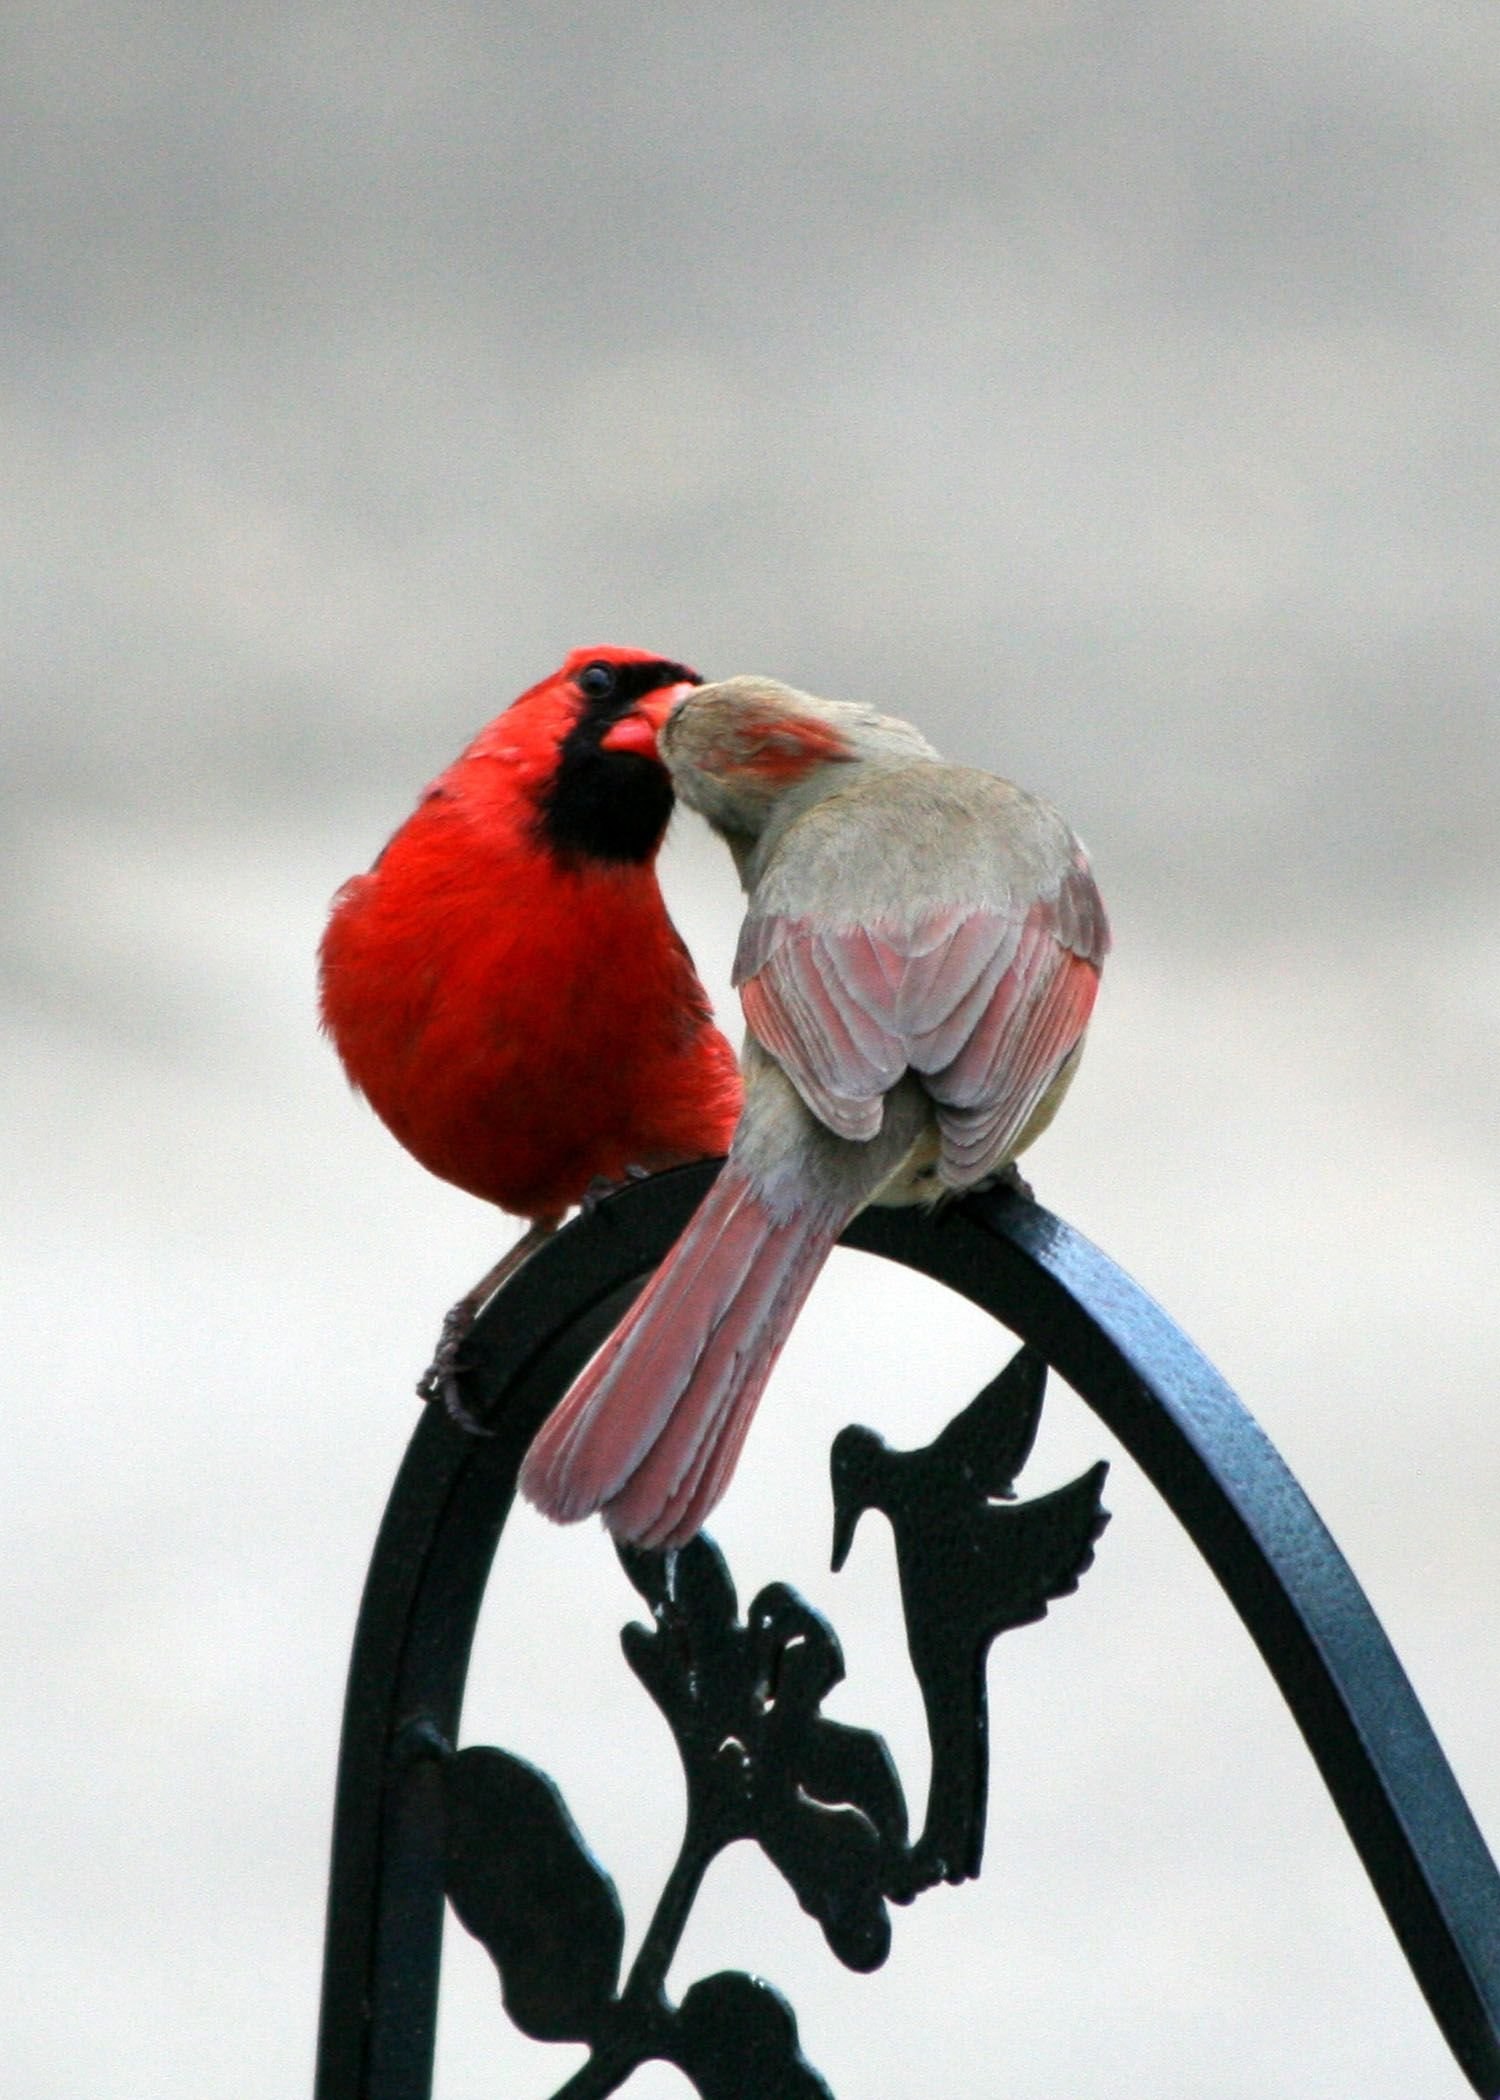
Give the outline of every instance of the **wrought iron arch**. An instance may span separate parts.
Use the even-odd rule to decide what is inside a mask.
[[[350,1666],[336,1800],[316,2100],[426,2100],[430,2090],[443,1914],[448,1896],[496,1957],[512,2017],[529,2033],[590,2040],[594,2055],[561,2091],[606,2094],[651,2053],[682,2064],[705,2094],[826,2095],[795,2047],[795,2022],[775,1994],[741,1976],[710,1977],[671,2009],[660,1991],[687,1888],[669,1890],[626,1987],[614,1993],[612,1884],[583,1850],[550,1781],[501,1751],[454,1750],[474,1625],[523,1454],[535,1430],[683,1226],[716,1170],[708,1164],[656,1176],[608,1198],[541,1249],[488,1308],[472,1333],[470,1395],[495,1434],[475,1439],[429,1408],[420,1420],[388,1503],[367,1579]],[[872,1501],[893,1514],[911,1653],[921,1675],[923,1538],[951,1528],[953,1483],[934,1482],[935,1453],[960,1436],[993,1454],[977,1496],[1005,1494],[1034,1434],[1043,1364],[1053,1366],[1117,1437],[1173,1509],[1239,1612],[1297,1720],[1439,2027],[1476,2093],[1500,2096],[1500,1878],[1433,1732],[1365,1595],[1289,1469],[1221,1377],[1158,1307],[1100,1251],[1045,1209],[1000,1189],[934,1213],[868,1210],[843,1243],[906,1264],[987,1310],[1026,1345],[1021,1357],[925,1453],[879,1456],[905,1469],[900,1507],[869,1469],[879,1440],[852,1429],[835,1442],[835,1489],[844,1535]],[[671,1722],[705,1826],[679,1866],[687,1881],[728,1837],[755,1833],[775,1858],[778,1772],[823,1772],[815,1868],[775,1859],[842,1959],[869,1968],[883,1958],[884,1903],[977,1870],[983,1818],[983,1655],[996,1630],[1038,1615],[1077,1580],[1100,1528],[1100,1469],[1052,1497],[1012,1506],[1039,1541],[1033,1591],[972,1620],[965,1652],[934,1653],[929,1619],[925,1664],[969,1697],[973,1753],[957,1745],[956,1810],[933,1789],[922,1837],[908,1846],[899,1785],[877,1738],[821,1718],[816,1704],[842,1669],[830,1628],[780,1584],[759,1594],[741,1626],[723,1562],[705,1541],[668,1570],[657,1556],[622,1555],[655,1623],[627,1634],[627,1658]],[[727,1657],[719,1694],[753,1716],[732,1742],[741,1763],[736,1791],[702,1750],[701,1672],[674,1672],[673,1643],[702,1637]],[[546,1878],[549,1933],[571,1923],[585,1952],[571,1983],[517,1948],[507,1908],[536,1900],[525,1873]],[[748,1749],[768,1678],[794,1653],[802,1681]],[[541,1851],[529,1870],[487,1840],[524,1824]],[[758,1788],[767,1823],[752,1833],[738,1826]],[[715,2023],[734,2033],[738,2054],[715,2054]]]

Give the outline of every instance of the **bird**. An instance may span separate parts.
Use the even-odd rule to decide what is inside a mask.
[[[1025,1348],[926,1447],[894,1452],[874,1431],[853,1423],[839,1432],[829,1453],[835,1513],[832,1565],[836,1573],[845,1564],[861,1514],[871,1507],[885,1512],[893,1530],[908,1649],[924,1703],[931,1751],[927,1814],[909,1863],[913,1888],[977,1877],[982,1859],[988,1782],[986,1662],[989,1646],[1000,1633],[1042,1618],[1050,1602],[1075,1589],[1108,1519],[1099,1502],[1107,1467],[1103,1460],[1068,1485],[1020,1504],[1014,1501],[1014,1481],[1029,1456],[1040,1422],[1046,1379],[1045,1359]]]
[[[632,1176],[725,1153],[742,1103],[738,1064],[660,892],[655,862],[673,807],[673,789],[655,741],[667,708],[702,681],[688,666],[640,649],[580,648],[490,722],[431,784],[370,867],[336,894],[319,950],[320,1018],[353,1085],[407,1150],[432,1173],[528,1224],[526,1235],[449,1311],[435,1358],[417,1389],[473,1429],[458,1381],[463,1341],[480,1307],[575,1207]]]
[[[912,724],[855,703],[825,700],[765,678],[739,677],[694,688],[673,705],[658,742],[679,799],[703,815],[730,846],[748,901],[733,968],[745,1018],[745,1104],[724,1166],[671,1252],[612,1336],[542,1425],[520,1469],[521,1490],[545,1515],[566,1523],[598,1510],[615,1538],[662,1551],[691,1539],[726,1488],[771,1368],[828,1252],[865,1204],[935,1203],[999,1177],[1049,1123],[1076,1071],[1109,940],[1105,911],[1081,844],[1051,805],[996,775],[946,762]]]

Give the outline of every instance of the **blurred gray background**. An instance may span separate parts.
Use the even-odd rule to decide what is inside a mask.
[[[1,2048],[16,2100],[279,2100],[308,2090],[341,1681],[363,1570],[440,1312],[505,1243],[504,1221],[423,1175],[349,1094],[313,1023],[312,958],[326,904],[473,729],[579,642],[638,642],[720,674],[757,669],[914,716],[948,752],[1051,793],[1091,845],[1118,937],[1080,1085],[1031,1166],[1040,1193],[1134,1272],[1218,1362],[1298,1470],[1380,1610],[1492,1842],[1500,1839],[1500,1216],[1496,476],[1500,29],[1491,0],[991,0],[975,5],[245,6],[9,3],[0,24],[5,589],[3,1027],[7,1415]],[[997,1650],[992,1676],[995,1782],[986,1880],[900,1915],[886,1971],[846,1975],[765,1864],[733,1855],[714,1870],[675,1978],[756,1963],[792,1993],[808,2052],[846,2100],[915,2094],[1445,2099],[1465,2093],[1265,1671],[1192,1552],[1123,1459],[1099,1562],[1077,1597]],[[892,1558],[877,1522],[833,1583],[824,1452],[851,1414],[917,1443],[997,1366],[1004,1337],[913,1278],[840,1254],[792,1343],[717,1529],[742,1588],[787,1575],[835,1617],[850,1657],[836,1712],[885,1726],[919,1796],[920,1721],[893,1650]],[[634,1603],[595,1528],[559,1535],[527,1516],[505,1538],[467,1722],[552,1769],[642,1928],[678,1839],[675,1759],[614,1645]],[[485,1958],[455,1930],[438,2065],[443,2100],[552,2090],[574,2057],[509,2040]],[[673,904],[724,1007],[738,899],[717,848],[684,817],[667,856]],[[1061,1388],[1025,1484],[1048,1487],[1110,1444]]]

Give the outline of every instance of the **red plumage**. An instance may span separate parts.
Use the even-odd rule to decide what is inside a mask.
[[[671,808],[670,782],[655,752],[654,732],[668,705],[698,679],[684,667],[633,649],[576,650],[553,676],[521,695],[434,781],[368,872],[347,882],[336,896],[320,952],[321,1013],[350,1079],[405,1147],[432,1172],[546,1231],[597,1184],[725,1151],[741,1104],[739,1070],[659,890],[654,861]]]

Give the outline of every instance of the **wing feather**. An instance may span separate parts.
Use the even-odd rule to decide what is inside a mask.
[[[839,1136],[866,1141],[881,1129],[884,1096],[909,1070],[919,1076],[935,1103],[943,1148],[940,1170],[948,1186],[964,1187],[1004,1164],[1086,1027],[1108,934],[1092,878],[1081,851],[1027,910],[998,904],[935,907],[905,926],[890,921],[841,927],[802,917],[752,914],[742,932],[735,970],[749,1029],[786,1072],[813,1113]]]
[[[964,1099],[948,1100],[948,1074],[928,1083],[937,1103],[937,1118],[942,1137],[943,1178],[951,1187],[969,1186],[1014,1156],[1019,1142],[1084,1033],[1098,985],[1098,972],[1091,963],[1062,950],[1062,967],[1050,971],[1029,1004],[1013,1014],[985,1059],[972,1044],[961,1062],[974,1066],[950,1087]]]

